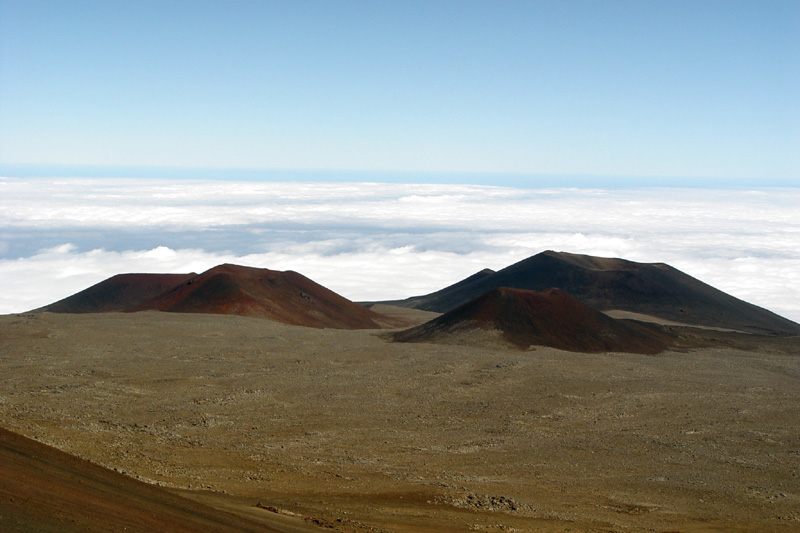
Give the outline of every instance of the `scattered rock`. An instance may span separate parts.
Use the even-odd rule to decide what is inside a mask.
[[[521,511],[524,506],[510,497],[504,496],[485,495],[469,493],[462,497],[455,498],[448,503],[457,507],[489,511],[514,512]]]

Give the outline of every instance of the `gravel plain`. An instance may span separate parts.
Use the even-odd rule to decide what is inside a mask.
[[[348,531],[800,531],[800,339],[751,341],[748,349],[725,347],[663,352],[657,355],[571,353],[547,348],[518,351],[499,342],[452,345],[391,343],[384,331],[348,331],[288,326],[260,319],[229,316],[144,312],[75,315],[33,314],[0,316],[0,425],[86,459],[228,511],[250,516],[266,513],[303,517],[308,524]],[[428,318],[430,314],[395,310],[410,323]]]

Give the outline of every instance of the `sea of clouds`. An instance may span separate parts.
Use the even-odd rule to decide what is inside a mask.
[[[732,189],[666,188],[615,189],[561,188],[535,189],[471,185],[358,183],[279,183],[263,181],[218,181],[106,179],[34,179],[0,178],[0,313],[21,312],[47,304],[120,272],[199,272],[223,262],[299,272],[355,301],[393,299],[434,291],[486,267],[497,269],[547,249],[669,264],[738,297],[800,322],[800,189]]]

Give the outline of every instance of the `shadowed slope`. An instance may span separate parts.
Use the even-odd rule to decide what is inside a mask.
[[[250,520],[180,497],[165,490],[130,478],[27,438],[0,428],[0,530],[7,532],[26,531],[51,532],[90,531],[153,531],[198,532],[279,531]]]
[[[435,341],[449,335],[455,335],[477,329],[501,331],[505,339],[521,348],[526,348],[531,345],[543,345],[570,351],[585,352],[620,351],[638,353],[657,353],[667,348],[671,338],[662,327],[624,320],[613,319],[600,312],[590,308],[561,290],[551,289],[541,292],[507,288],[498,288],[464,305],[422,325],[395,334],[395,340],[405,342]]]
[[[434,308],[440,306],[438,302],[447,302],[460,300],[462,294],[471,294],[477,291],[476,295],[485,292],[480,288],[485,280],[497,273],[493,270],[486,268],[454,284],[429,294],[420,296],[413,296],[403,300],[397,300],[369,303],[376,303],[406,307],[442,313]]]
[[[621,259],[603,258],[560,252],[546,251],[493,273],[467,283],[470,278],[430,295],[410,298],[394,304],[441,312],[447,312],[495,288],[506,287],[534,290],[542,290],[553,287],[562,289],[591,307],[601,310],[622,310],[651,315],[679,322],[763,334],[800,335],[800,325],[769,311],[733,297],[674,268],[662,263],[639,263]]]
[[[227,264],[213,268],[184,282],[173,289],[139,306],[133,310],[157,310],[173,312],[195,313],[232,314],[270,319],[289,324],[322,328],[359,329],[378,328],[377,315],[364,307],[355,303],[293,271],[284,272]]]
[[[84,290],[36,310],[60,313],[86,313],[127,311],[148,301],[192,278],[197,274],[152,274],[133,273],[129,274],[119,274],[98,283]]]

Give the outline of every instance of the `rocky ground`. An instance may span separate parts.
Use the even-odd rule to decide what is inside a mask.
[[[244,317],[149,313],[78,315],[9,315],[0,317],[0,425],[90,460],[228,511],[250,516],[266,514],[303,518],[303,523],[347,531],[676,531],[800,531],[800,340],[751,342],[751,349],[708,348],[650,355],[573,353],[543,348],[521,352],[507,347],[390,343],[382,332],[307,329]]]

